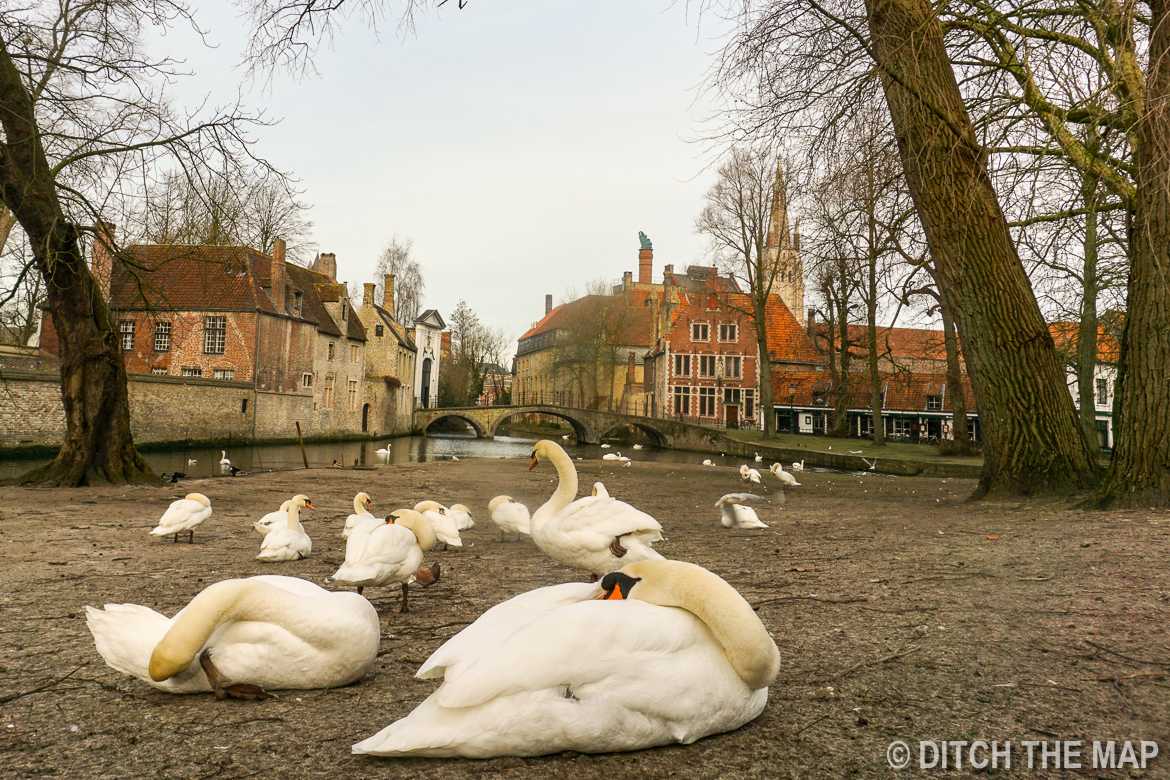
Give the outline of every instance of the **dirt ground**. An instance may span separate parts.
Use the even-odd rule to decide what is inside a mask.
[[[757,508],[770,530],[724,530],[712,505],[721,494],[742,490],[735,467],[581,462],[582,495],[600,477],[612,493],[659,518],[668,538],[658,547],[666,556],[700,563],[728,580],[754,605],[779,644],[784,663],[764,714],[740,730],[687,745],[610,755],[563,754],[540,758],[391,760],[352,756],[349,746],[403,716],[437,686],[412,674],[433,650],[496,602],[539,586],[584,578],[539,554],[530,541],[502,543],[485,510],[489,499],[503,491],[535,508],[553,491],[556,473],[547,463],[530,472],[520,460],[466,460],[354,470],[315,470],[194,481],[165,488],[104,488],[55,491],[0,487],[0,777],[121,778],[510,778],[892,778],[886,750],[894,739],[909,743],[917,767],[920,740],[1011,741],[1011,768],[989,774],[1028,777],[1170,777],[1170,631],[1170,514],[1163,512],[1084,513],[1057,502],[963,503],[973,485],[966,481],[805,472],[782,508],[770,503]],[[133,601],[171,615],[211,582],[263,573],[295,575],[323,585],[343,559],[342,523],[358,490],[370,492],[378,515],[425,498],[470,505],[478,524],[465,534],[467,549],[433,553],[445,572],[439,585],[412,593],[413,614],[395,615],[396,592],[368,590],[382,617],[383,643],[374,669],[356,685],[335,690],[287,692],[273,702],[216,701],[211,694],[169,695],[114,671],[99,658],[84,620],[84,606]],[[1065,771],[1027,767],[1026,740],[1118,740],[1156,740],[1162,753],[1145,768],[1091,769],[1091,747],[1082,748],[1083,769]],[[304,523],[315,543],[312,557],[296,563],[261,564],[251,522],[296,492],[308,493],[317,508]],[[147,535],[169,502],[194,490],[210,496],[215,513],[187,546]],[[901,774],[926,777],[933,773],[914,768]]]

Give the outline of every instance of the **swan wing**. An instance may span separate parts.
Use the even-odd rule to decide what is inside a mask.
[[[661,525],[651,516],[622,501],[610,497],[588,496],[573,502],[556,515],[552,520],[561,532],[573,534],[580,533],[596,534],[605,540],[606,546],[615,537],[645,531],[657,532],[656,539],[661,539]]]
[[[193,529],[211,516],[212,510],[201,503],[190,499],[181,499],[171,503],[160,519],[157,527],[150,532],[153,535],[164,536]]]

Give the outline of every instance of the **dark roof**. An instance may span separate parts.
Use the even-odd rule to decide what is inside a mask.
[[[446,327],[445,322],[439,313],[436,309],[427,309],[419,314],[415,321],[416,323],[426,321],[430,315],[433,315],[435,320],[437,320],[438,326],[440,330]]]
[[[588,295],[558,306],[520,337],[520,341],[548,332],[562,329],[571,331],[591,319],[600,306],[604,308],[612,326],[621,328],[620,346],[652,346],[653,324],[650,309],[639,306],[629,306],[623,297],[604,295]]]
[[[376,305],[371,305],[375,312],[395,336],[401,346],[411,351],[417,352],[417,348],[405,327],[396,322],[390,312]]]
[[[254,250],[243,247],[161,245],[135,245],[129,247],[114,261],[110,287],[111,307],[124,310],[143,309],[207,309],[237,311],[262,311],[275,313],[274,307],[253,272],[253,263],[258,259],[269,260]]]

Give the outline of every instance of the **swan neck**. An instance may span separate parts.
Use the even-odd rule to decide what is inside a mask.
[[[302,533],[305,531],[299,521],[299,515],[300,505],[294,501],[288,508],[287,527],[292,530]]]
[[[414,535],[421,550],[427,552],[433,549],[438,541],[431,524],[421,517],[417,518],[405,516],[395,519],[395,524],[402,525],[411,531]]]
[[[553,447],[548,457],[557,470],[559,481],[558,487],[549,500],[532,515],[531,522],[534,529],[548,519],[554,516],[571,503],[576,497],[578,489],[578,477],[574,466],[569,456],[558,447]]]

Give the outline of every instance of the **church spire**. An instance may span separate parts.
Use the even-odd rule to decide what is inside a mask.
[[[772,204],[767,242],[767,248],[774,249],[787,248],[790,244],[787,221],[786,198],[782,159],[778,158],[776,176],[773,187]]]

